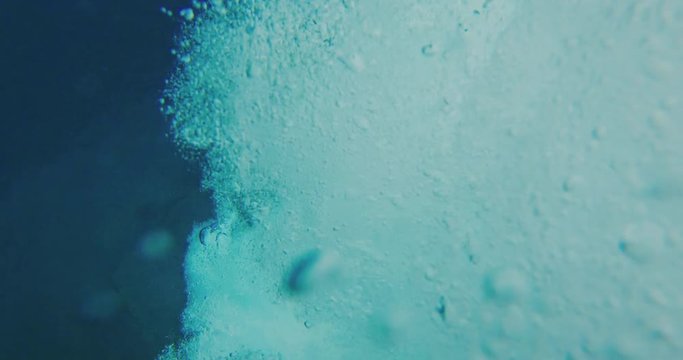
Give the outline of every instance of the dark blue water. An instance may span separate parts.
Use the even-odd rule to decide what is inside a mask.
[[[162,4],[174,10],[186,1],[80,0],[74,2],[3,0],[0,5],[0,211],[0,359],[150,359],[179,335],[179,319],[185,300],[182,264],[186,236],[194,220],[212,216],[209,195],[199,191],[199,171],[181,157],[166,136],[167,125],[158,110],[159,91],[174,62],[169,52],[177,25],[158,11]],[[148,234],[162,234],[165,242],[157,257],[139,250]]]

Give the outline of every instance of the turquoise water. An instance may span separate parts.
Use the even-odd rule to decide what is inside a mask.
[[[673,359],[683,356],[683,290],[678,279],[683,267],[683,123],[683,3],[676,1],[415,1],[252,1],[201,2],[177,15],[186,18],[177,45],[178,69],[168,81],[161,109],[170,118],[177,143],[188,155],[204,161],[204,185],[214,193],[217,217],[198,224],[188,238],[185,271],[189,299],[183,317],[184,341],[167,347],[161,359]]]

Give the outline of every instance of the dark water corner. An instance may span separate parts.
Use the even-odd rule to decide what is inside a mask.
[[[186,301],[182,265],[185,249],[185,238],[194,223],[212,216],[211,195],[200,191],[198,165],[186,162],[166,135],[168,125],[157,109],[162,83],[174,66],[170,50],[178,23],[160,13],[161,5],[176,10],[187,1],[81,0],[70,2],[8,0],[0,3],[0,103],[2,110],[2,140],[0,144],[0,324],[0,359],[150,359],[180,335],[179,317]]]

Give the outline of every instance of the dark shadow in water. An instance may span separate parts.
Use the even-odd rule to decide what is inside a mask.
[[[158,11],[162,4],[176,10],[190,1],[120,0],[28,1],[13,0],[0,3],[0,216],[0,359],[151,359],[168,343],[179,336],[179,319],[185,300],[182,266],[186,237],[194,221],[210,218],[212,209],[208,194],[199,192],[199,175],[196,166],[183,161],[166,135],[167,125],[158,112],[159,91],[174,62],[169,53],[176,24]]]

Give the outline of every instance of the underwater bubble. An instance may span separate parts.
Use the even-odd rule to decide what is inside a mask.
[[[600,125],[593,128],[591,134],[594,140],[600,140],[604,138],[607,132],[607,130],[605,126]]]
[[[191,21],[194,19],[195,15],[193,9],[189,8],[185,8],[187,9],[182,9],[179,13],[179,15],[185,19],[187,21]]]
[[[385,346],[389,346],[397,343],[405,336],[407,331],[410,327],[414,319],[408,309],[401,307],[388,307],[376,311],[370,318],[370,335],[372,340],[378,345]]]
[[[421,52],[422,54],[427,57],[432,57],[436,55],[440,52],[440,46],[436,44],[430,43],[423,46],[422,45]]]
[[[282,355],[278,353],[265,352],[263,351],[246,350],[242,351],[234,352],[230,353],[226,359],[233,360],[282,360]]]
[[[504,268],[490,273],[485,277],[483,286],[485,296],[489,299],[500,304],[509,304],[517,302],[525,298],[529,290],[529,286],[527,278],[519,270],[511,268]]]
[[[626,226],[619,243],[619,249],[622,253],[635,262],[642,263],[648,262],[660,255],[665,251],[666,243],[664,232],[657,224],[650,222],[644,222],[642,223],[633,223]]]
[[[564,192],[571,192],[575,191],[582,185],[584,181],[582,177],[578,175],[572,175],[568,177],[567,177],[563,183],[562,188]]]

